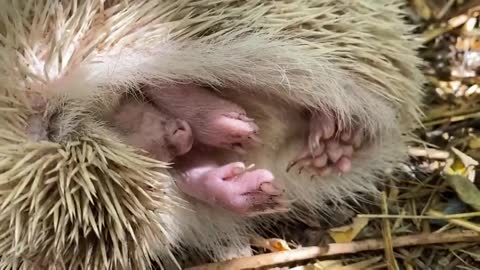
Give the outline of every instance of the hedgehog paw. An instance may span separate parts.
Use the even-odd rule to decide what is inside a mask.
[[[359,149],[362,143],[362,133],[358,128],[357,130],[350,128],[340,129],[332,116],[324,114],[315,114],[312,118],[310,124],[310,130],[307,142],[301,154],[288,165],[287,170],[288,171],[295,166],[298,166],[300,174],[305,169],[313,171],[314,175],[325,176],[332,173],[343,174],[351,171],[352,160],[355,150]]]
[[[262,214],[275,213],[287,211],[287,203],[283,198],[283,191],[273,183],[274,177],[269,171],[261,169],[250,171],[245,169],[244,164],[240,162],[234,162],[221,167],[213,168],[202,174],[197,176],[192,175],[186,182],[189,187],[181,189],[192,196],[213,206],[220,207],[240,215],[247,216],[254,216]]]
[[[261,142],[257,135],[258,131],[258,127],[255,123],[253,119],[247,117],[246,112],[238,112],[234,111],[230,112],[219,111],[213,111],[208,118],[205,128],[210,135],[211,140],[209,144],[224,148],[229,149],[241,154],[245,154],[247,149],[249,149]]]

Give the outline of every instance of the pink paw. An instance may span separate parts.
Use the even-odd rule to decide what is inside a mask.
[[[255,124],[253,119],[247,117],[245,112],[226,112],[212,111],[207,118],[208,119],[205,125],[205,131],[209,133],[210,140],[209,144],[235,151],[241,154],[244,154],[248,148],[249,149],[260,143],[260,138],[256,135],[258,132],[258,126]]]
[[[234,162],[221,167],[212,168],[203,173],[196,173],[194,169],[187,173],[187,178],[183,181],[181,181],[180,188],[186,193],[213,206],[217,206],[241,215],[250,216],[287,211],[287,203],[282,197],[283,191],[273,184],[274,177],[269,171],[261,169],[250,171],[246,170],[244,164],[240,162]]]
[[[205,88],[193,85],[184,85],[180,86],[171,86],[158,89],[154,87],[146,87],[144,90],[156,106],[169,112],[176,117],[184,120],[188,122],[192,128],[195,139],[199,143],[207,145],[235,151],[239,153],[244,153],[250,148],[259,143],[259,139],[257,135],[258,127],[254,122],[254,120],[247,117],[246,112],[241,106],[224,98],[210,90]]]
[[[352,158],[356,150],[362,146],[363,135],[361,130],[350,128],[343,130],[339,128],[334,118],[336,117],[320,113],[313,115],[310,121],[310,130],[307,144],[301,154],[289,164],[287,171],[298,164],[299,168],[299,173],[306,168],[313,171],[314,175],[325,176],[334,172],[338,174],[348,173],[351,170]]]

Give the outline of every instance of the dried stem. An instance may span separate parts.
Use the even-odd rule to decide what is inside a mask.
[[[379,250],[384,249],[384,239],[371,239],[347,243],[335,243],[324,246],[300,248],[292,250],[278,252],[258,255],[249,257],[243,257],[217,263],[207,264],[189,268],[185,270],[214,270],[226,269],[230,270],[241,269],[248,269],[269,266],[291,262],[328,256],[362,252],[362,251]],[[473,231],[460,231],[455,232],[402,236],[392,239],[393,246],[394,248],[410,246],[434,244],[460,242],[480,242],[480,234]]]

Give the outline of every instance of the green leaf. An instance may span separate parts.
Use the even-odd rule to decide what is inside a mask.
[[[455,191],[459,197],[462,201],[469,205],[477,211],[480,211],[480,190],[467,178],[460,175],[451,175],[447,174],[446,179],[448,183]]]

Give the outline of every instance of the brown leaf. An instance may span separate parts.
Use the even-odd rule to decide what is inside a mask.
[[[330,229],[329,231],[329,235],[333,238],[336,243],[347,243],[352,241],[361,231],[364,227],[368,224],[369,220],[368,218],[360,218],[358,217],[353,219],[353,223],[349,225],[344,226]]]

